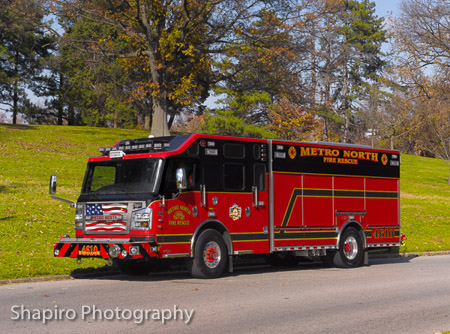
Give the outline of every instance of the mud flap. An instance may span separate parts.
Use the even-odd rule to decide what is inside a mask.
[[[229,273],[233,273],[233,256],[231,255],[229,255],[228,267],[228,271]]]
[[[363,264],[364,266],[368,266],[369,264],[369,257],[367,249],[365,252],[364,250],[364,257]]]

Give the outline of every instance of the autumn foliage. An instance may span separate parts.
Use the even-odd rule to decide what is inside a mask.
[[[155,135],[167,135],[171,132],[202,132],[265,137],[276,137],[294,140],[322,140],[382,146],[439,158],[449,161],[449,138],[448,84],[450,80],[449,24],[450,6],[447,1],[403,0],[396,15],[385,18],[377,16],[374,2],[367,0],[157,0],[5,0],[0,3],[0,96],[1,108],[12,113],[14,123],[20,117],[30,123],[49,123],[111,127],[143,128]],[[8,121],[8,114],[2,114],[0,118]],[[41,100],[30,98],[30,91]]]

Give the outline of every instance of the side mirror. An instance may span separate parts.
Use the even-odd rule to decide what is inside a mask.
[[[74,202],[55,196],[56,192],[57,184],[57,180],[56,175],[51,175],[49,185],[49,192],[52,198],[70,204],[72,208],[75,208],[76,204]]]
[[[177,189],[181,191],[187,188],[187,183],[186,172],[184,168],[178,168],[176,171],[176,179]]]
[[[57,179],[56,175],[51,175],[50,179],[49,188],[49,193],[52,195],[56,194],[57,183]]]

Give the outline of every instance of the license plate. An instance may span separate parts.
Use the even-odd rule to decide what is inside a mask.
[[[88,216],[87,215],[86,220],[95,221],[119,221],[123,220],[123,216],[121,215],[96,215],[94,216]]]
[[[80,243],[79,247],[78,256],[101,256],[100,247],[100,245],[81,245]]]

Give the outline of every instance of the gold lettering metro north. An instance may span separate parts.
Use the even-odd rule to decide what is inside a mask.
[[[342,150],[327,148],[305,147],[300,147],[300,157],[311,157],[315,156],[324,157],[324,162],[327,163],[355,164],[358,164],[358,160],[364,160],[376,162],[379,162],[379,152],[371,152],[352,150]]]

